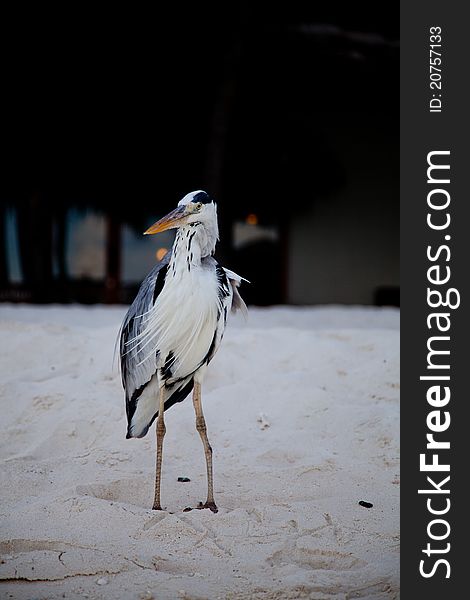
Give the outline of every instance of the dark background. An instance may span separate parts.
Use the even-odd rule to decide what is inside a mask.
[[[205,189],[218,201],[221,236],[217,258],[253,282],[244,289],[249,304],[316,304],[328,302],[398,305],[399,196],[398,191],[399,6],[395,3],[377,5],[330,3],[327,9],[315,2],[308,7],[292,4],[261,11],[241,5],[232,10],[182,5],[172,11],[114,8],[99,13],[92,9],[26,9],[19,15],[3,15],[1,156],[2,164],[0,226],[4,234],[7,210],[15,214],[21,281],[12,281],[5,234],[0,245],[0,299],[4,301],[55,302],[130,302],[138,284],[122,282],[123,224],[140,231],[175,206],[179,199],[193,189]],[[66,258],[71,208],[105,215],[105,275],[100,279],[71,277]],[[259,226],[275,231],[275,239],[264,238],[240,247],[234,243],[234,223],[245,223],[248,214],[256,214]]]

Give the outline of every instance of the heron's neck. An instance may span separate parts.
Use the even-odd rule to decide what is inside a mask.
[[[214,252],[217,239],[217,232],[213,235],[201,224],[193,223],[180,228],[177,232],[173,246],[172,254],[169,267],[175,272],[189,272],[193,266],[199,266],[203,258],[210,255]]]

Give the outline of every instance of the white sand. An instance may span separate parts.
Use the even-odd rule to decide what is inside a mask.
[[[312,309],[251,309],[248,322],[232,318],[220,351],[211,364],[203,389],[203,404],[214,454],[215,488],[219,513],[181,510],[205,499],[206,484],[203,448],[195,428],[191,399],[167,411],[163,470],[162,503],[170,512],[151,512],[154,476],[154,429],[143,440],[126,440],[124,401],[117,367],[112,367],[113,346],[124,308],[111,308],[0,306],[2,423],[0,440],[2,471],[0,597],[24,599],[89,598],[117,599],[228,598],[391,599],[399,596],[399,311],[336,307]],[[373,503],[372,509],[359,506],[361,499]],[[177,483],[178,476],[190,477],[190,483]]]

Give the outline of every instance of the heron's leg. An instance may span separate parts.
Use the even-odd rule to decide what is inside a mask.
[[[200,436],[204,446],[204,450],[205,454],[207,471],[208,491],[206,503],[204,505],[200,504],[199,508],[208,508],[213,512],[219,511],[214,501],[213,488],[212,450],[212,449],[208,440],[205,420],[202,409],[201,398],[201,384],[194,381],[193,401],[196,417],[196,428]]]
[[[161,387],[159,391],[159,415],[157,419],[156,426],[157,449],[156,464],[155,494],[152,510],[163,510],[161,506],[160,497],[161,472],[162,462],[163,439],[167,430],[166,429],[164,419],[164,402],[163,387]]]

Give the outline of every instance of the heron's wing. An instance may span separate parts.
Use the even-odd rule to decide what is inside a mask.
[[[246,279],[240,276],[234,272],[226,268],[223,268],[224,271],[233,291],[231,310],[233,312],[240,310],[245,317],[247,316],[248,312],[246,305],[240,294],[238,290],[242,280],[250,283]]]
[[[134,301],[127,312],[122,325],[120,339],[120,359],[122,383],[126,393],[126,405],[128,418],[135,409],[135,403],[143,389],[155,374],[157,357],[155,356],[149,360],[145,349],[136,341],[144,329],[149,311],[153,306],[164,285],[171,253],[169,251],[162,261],[153,268],[143,282]]]
[[[227,319],[227,315],[229,308],[233,313],[239,308],[246,317],[247,313],[247,308],[237,289],[244,278],[241,277],[232,271],[222,267],[212,257],[207,261],[214,264],[218,282],[218,289],[219,309],[217,319],[217,323],[212,341],[209,349],[201,364],[208,364],[212,359],[216,353],[220,345],[225,330]]]

